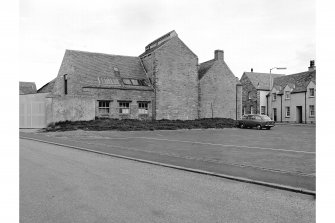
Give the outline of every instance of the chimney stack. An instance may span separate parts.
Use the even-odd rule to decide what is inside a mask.
[[[314,60],[310,60],[310,67],[308,67],[309,72],[310,71],[314,71],[316,69],[315,65],[315,61]]]
[[[215,50],[214,54],[215,52],[215,58],[213,59],[218,60],[222,60],[223,62],[224,58],[224,51],[222,50]]]

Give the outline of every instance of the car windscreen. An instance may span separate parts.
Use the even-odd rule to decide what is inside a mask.
[[[261,116],[263,120],[268,121],[272,121],[270,120],[272,119],[267,116]]]

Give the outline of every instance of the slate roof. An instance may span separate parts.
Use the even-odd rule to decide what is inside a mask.
[[[262,90],[270,90],[270,74],[273,79],[274,79],[278,77],[285,76],[282,74],[274,74],[266,73],[248,72],[244,72],[243,76],[244,75],[246,75],[254,86],[256,88]]]
[[[67,50],[65,56],[70,59],[72,65],[76,71],[82,74],[98,76],[110,76],[114,74],[114,67],[117,67],[120,72],[120,76],[123,78],[146,79],[146,75],[140,59],[139,57],[127,56],[114,55],[99,53],[71,50]]]
[[[56,79],[53,79],[53,80],[49,82],[43,86],[39,89],[38,88],[37,93],[48,93],[52,92],[54,85]]]
[[[316,71],[314,70],[315,71],[310,71],[293,74],[280,77],[274,79],[274,86],[280,86],[281,88],[281,92],[280,90],[279,94],[282,94],[286,85],[294,85],[294,88],[292,92],[290,93],[295,93],[307,91],[307,87],[310,82],[313,81],[315,84],[316,78]]]
[[[215,62],[215,59],[214,59],[207,61],[200,64],[199,67],[198,74],[199,80],[201,79],[212,66]]]
[[[36,86],[35,82],[19,82],[19,94],[32,94],[36,93]]]

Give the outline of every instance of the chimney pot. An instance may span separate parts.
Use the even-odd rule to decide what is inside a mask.
[[[253,68],[251,68],[251,72],[253,72]]]
[[[310,67],[308,68],[310,72],[311,71],[315,70],[315,61],[314,60],[310,60]]]
[[[218,60],[222,60],[223,62],[224,58],[224,51],[222,50],[215,50],[214,55],[215,53],[215,58],[213,59]]]

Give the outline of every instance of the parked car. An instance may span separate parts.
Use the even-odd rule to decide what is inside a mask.
[[[259,130],[261,130],[263,128],[270,129],[275,126],[275,122],[265,115],[253,114],[247,114],[249,115],[244,115],[241,120],[238,121],[238,126],[241,128],[245,128],[249,127],[251,128],[255,127]]]

